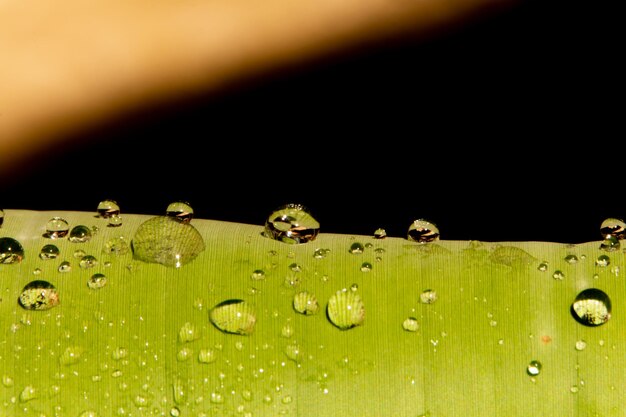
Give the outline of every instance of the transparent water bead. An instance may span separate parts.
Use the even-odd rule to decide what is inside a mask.
[[[349,249],[349,252],[352,254],[361,254],[363,253],[365,249],[363,245],[359,242],[356,242],[352,243]]]
[[[92,237],[92,230],[88,227],[84,225],[77,225],[71,229],[68,239],[70,242],[77,243],[84,243],[90,241]]]
[[[131,243],[134,259],[150,263],[157,263],[165,266],[178,268],[196,258],[205,248],[205,244],[201,235],[191,224],[178,221],[166,216],[158,216],[150,219],[141,224],[134,236]]]
[[[71,266],[70,262],[66,261],[62,261],[64,262],[61,262],[58,268],[58,271],[62,273],[72,272],[71,271]]]
[[[603,238],[609,235],[613,236],[619,240],[626,238],[626,224],[623,220],[615,218],[606,218],[601,224],[600,229],[600,233]]]
[[[86,255],[81,258],[79,265],[82,269],[87,269],[92,268],[98,265],[98,260],[92,255]]]
[[[36,280],[30,282],[23,288],[18,300],[19,305],[25,309],[30,310],[46,310],[54,307],[59,304],[59,297],[56,288],[49,282],[42,280]]]
[[[414,317],[408,317],[403,321],[402,326],[405,331],[410,332],[417,332],[419,328],[419,324],[417,319]]]
[[[620,246],[620,242],[616,237],[611,235],[607,235],[603,241],[601,243],[599,249],[607,252],[611,252],[619,250]]]
[[[539,361],[535,360],[534,360],[529,363],[527,367],[527,371],[528,375],[532,376],[536,376],[540,374],[542,366],[542,365]]]
[[[115,237],[108,240],[105,244],[102,251],[103,253],[108,254],[119,256],[125,255],[130,252],[130,245],[124,236],[118,236],[120,237]]]
[[[46,223],[46,231],[43,235],[43,237],[52,239],[56,239],[65,237],[69,232],[70,228],[68,222],[64,219],[60,217],[54,217]]]
[[[607,267],[610,263],[610,257],[607,255],[599,255],[596,260],[595,263],[596,266],[603,267]]]
[[[431,289],[428,289],[423,291],[420,295],[420,302],[424,304],[430,304],[434,303],[437,299],[437,295],[436,291]]]
[[[110,199],[107,199],[100,202],[97,207],[97,212],[100,217],[105,218],[109,218],[116,215],[120,215],[120,208],[119,204],[115,201]]]
[[[580,323],[587,326],[597,326],[607,323],[611,316],[611,302],[607,294],[601,290],[594,288],[590,288],[580,292],[575,299],[571,306],[571,312],[575,319]]]
[[[103,288],[107,283],[107,278],[104,274],[100,273],[96,273],[90,277],[87,283],[88,287],[93,290],[95,290]]]
[[[314,295],[306,291],[303,291],[295,294],[293,301],[293,307],[295,311],[301,314],[308,315],[312,315],[317,313],[319,307],[317,299]]]
[[[194,211],[190,204],[184,201],[176,201],[169,204],[166,209],[166,216],[172,217],[178,221],[188,223],[192,220],[194,215]]]
[[[116,214],[109,217],[107,227],[121,227],[123,223],[122,215]]]
[[[407,234],[408,240],[420,243],[426,243],[435,241],[439,240],[440,236],[439,230],[435,224],[429,221],[422,219],[418,219],[413,222],[409,227]]]
[[[47,244],[42,247],[39,255],[40,259],[44,260],[48,260],[55,259],[60,255],[60,251],[58,247],[55,245],[51,244]]]
[[[210,312],[210,320],[213,325],[223,332],[242,335],[248,335],[253,332],[256,322],[256,314],[252,306],[247,303],[243,300],[237,299],[231,299],[222,302],[213,307]]]
[[[360,325],[364,322],[365,314],[365,309],[363,301],[356,291],[348,291],[344,289],[337,292],[329,298],[327,309],[327,315],[332,324],[342,330],[350,329]]]
[[[387,237],[387,234],[384,228],[379,228],[374,231],[374,238],[377,239],[383,239]]]
[[[8,237],[0,238],[0,264],[10,264],[17,263],[21,262],[24,257],[24,249],[20,243],[16,240],[12,238]]]
[[[312,241],[317,237],[320,229],[320,224],[310,213],[307,208],[299,204],[287,204],[273,211],[268,217],[265,223],[265,234],[270,238],[291,244],[300,244]]]

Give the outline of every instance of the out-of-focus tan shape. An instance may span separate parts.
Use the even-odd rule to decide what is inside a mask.
[[[511,0],[114,0],[0,0],[0,174],[10,172],[31,154],[91,125],[104,122],[151,103],[162,102],[202,92],[210,92],[247,77],[365,44],[370,41],[406,34],[422,34],[468,18],[488,13],[510,4]]]

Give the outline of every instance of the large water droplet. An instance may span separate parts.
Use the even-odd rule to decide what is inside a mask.
[[[589,288],[579,293],[575,299],[571,306],[571,312],[575,319],[580,323],[587,326],[597,326],[607,323],[611,316],[611,301],[606,293],[596,288]]]
[[[100,202],[97,207],[97,212],[100,217],[105,218],[109,218],[112,216],[120,214],[120,207],[117,202],[113,200],[108,199]]]
[[[84,225],[77,225],[70,230],[68,241],[75,243],[84,243],[89,241],[92,237],[92,232],[90,228]]]
[[[66,236],[69,232],[69,226],[68,222],[64,219],[60,217],[54,217],[48,221],[46,225],[46,231],[43,235],[43,237],[53,239],[62,238]]]
[[[365,308],[362,300],[358,293],[354,291],[340,290],[330,297],[327,307],[327,315],[330,321],[337,327],[342,330],[350,329],[360,325],[363,323],[365,316]]]
[[[60,252],[59,248],[56,246],[52,244],[47,244],[42,247],[39,255],[40,259],[44,260],[48,260],[55,259],[59,256]]]
[[[210,314],[210,321],[219,329],[224,332],[233,334],[248,335],[254,331],[256,320],[256,314],[252,306],[240,299],[232,299],[221,302],[211,309]]]
[[[16,240],[12,238],[8,237],[0,238],[0,264],[10,264],[17,263],[21,262],[24,257],[24,250],[21,244]]]
[[[296,312],[306,315],[310,315],[315,314],[318,310],[319,305],[316,296],[306,291],[298,292],[294,297],[293,302],[293,307]]]
[[[439,240],[440,236],[440,232],[436,225],[426,220],[422,219],[418,219],[413,222],[409,227],[407,234],[408,240],[417,242],[422,243],[426,243]]]
[[[192,220],[194,215],[194,211],[190,204],[186,202],[182,201],[177,201],[169,204],[166,209],[166,215],[175,219],[180,222],[188,223]]]
[[[59,297],[56,288],[49,282],[41,280],[36,280],[27,284],[23,289],[18,299],[19,305],[25,309],[30,310],[47,310],[59,304]]]
[[[352,243],[349,249],[349,252],[352,254],[361,254],[363,253],[365,249],[362,243],[358,242],[353,242],[355,243]]]
[[[600,230],[601,235],[604,239],[608,235],[613,236],[619,240],[626,239],[626,224],[623,220],[615,218],[607,218],[601,223]]]
[[[320,228],[320,224],[310,213],[307,208],[299,204],[287,204],[273,211],[268,217],[265,223],[265,234],[269,237],[273,239],[292,244],[300,244],[312,241],[316,238]]]
[[[542,366],[542,365],[539,361],[535,360],[534,360],[529,363],[527,367],[527,371],[528,375],[532,376],[536,376],[540,374]]]
[[[196,258],[205,248],[204,240],[198,231],[190,224],[180,222],[166,216],[158,216],[150,219],[141,224],[132,240],[132,247],[134,258],[145,262],[161,264],[170,267],[180,267]]]
[[[618,250],[620,247],[620,242],[616,237],[611,235],[607,235],[603,241],[601,243],[599,249],[608,252],[612,252]]]
[[[107,283],[107,278],[104,274],[100,273],[96,273],[90,277],[87,284],[90,289],[95,290],[103,288]]]

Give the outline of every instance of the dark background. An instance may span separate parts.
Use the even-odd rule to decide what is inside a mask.
[[[616,34],[614,11],[581,2],[527,1],[508,11],[426,37],[391,39],[239,84],[220,93],[154,108],[81,135],[57,152],[50,151],[1,184],[0,205],[6,208],[44,210],[93,210],[104,197],[117,200],[124,213],[162,214],[170,201],[184,199],[194,207],[196,217],[262,225],[272,209],[289,202],[305,204],[320,222],[322,232],[370,234],[380,226],[391,236],[404,237],[411,222],[421,217],[438,224],[442,239],[495,241],[536,240],[576,243],[600,239],[599,225],[607,217],[625,218],[623,124],[623,43]]]

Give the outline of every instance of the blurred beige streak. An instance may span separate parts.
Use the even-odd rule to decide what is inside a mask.
[[[155,0],[0,0],[0,174],[16,169],[28,156],[62,140],[81,129],[111,120],[132,110],[201,92],[207,93],[247,77],[348,49],[387,37],[424,34],[452,23],[498,10],[512,2],[505,0]]]

